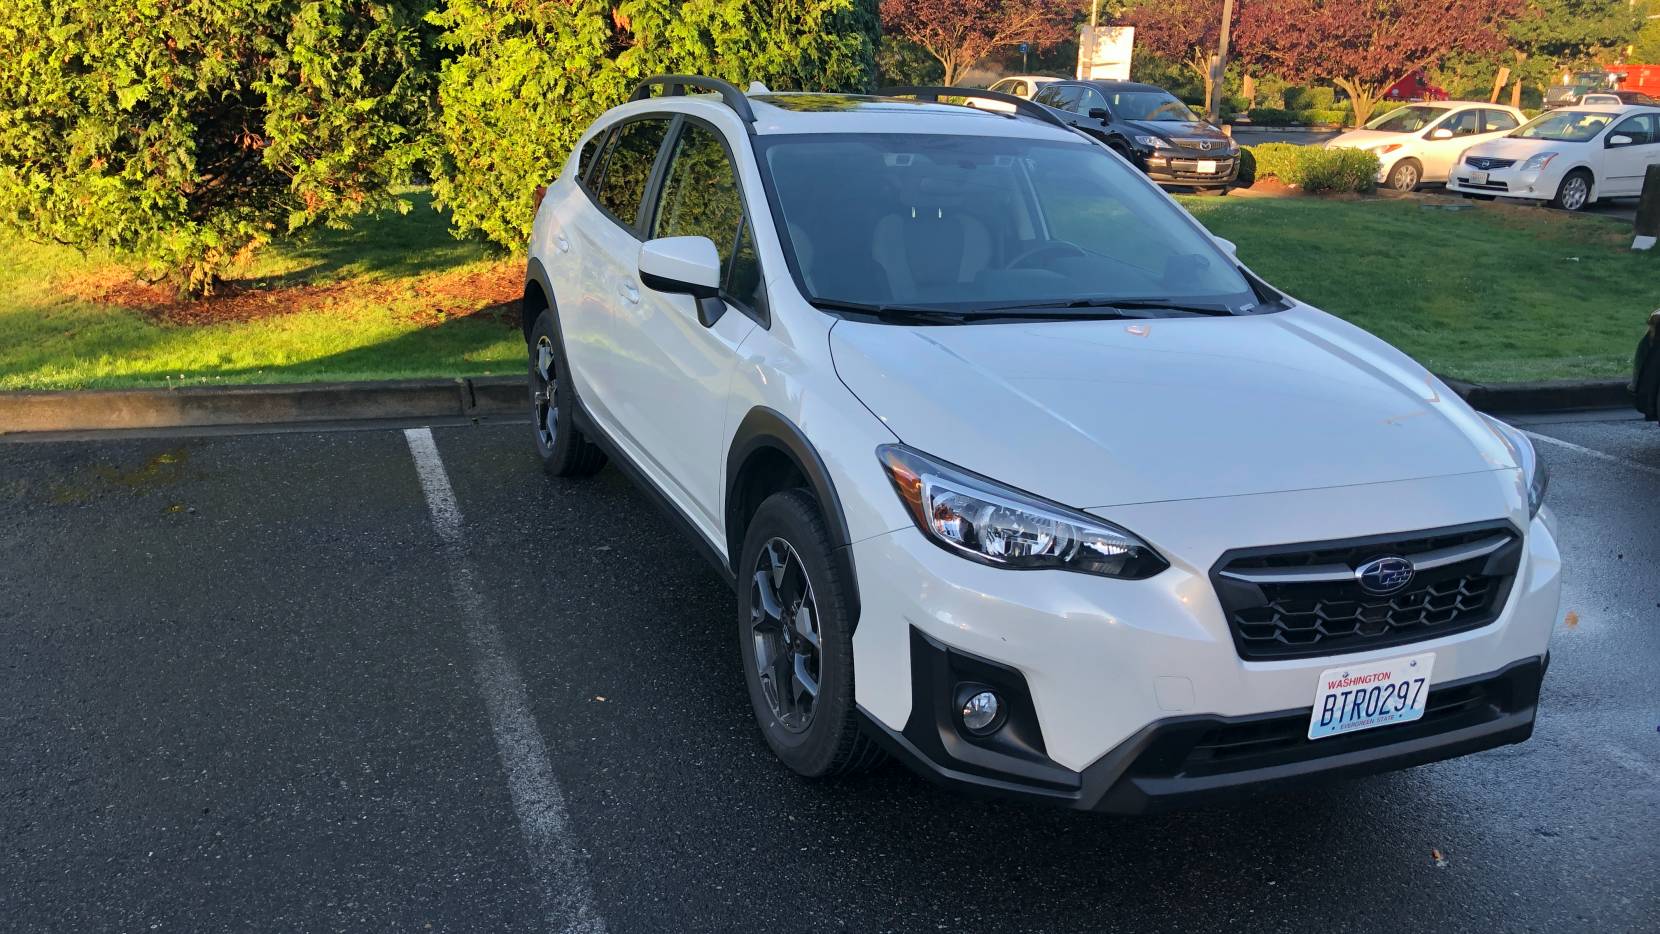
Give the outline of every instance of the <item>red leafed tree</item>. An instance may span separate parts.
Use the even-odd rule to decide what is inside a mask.
[[[1505,48],[1505,29],[1522,13],[1526,0],[1245,0],[1235,32],[1241,46],[1248,48],[1262,69],[1293,81],[1330,80],[1351,97],[1357,126],[1365,122],[1389,86],[1418,69],[1435,64],[1450,53],[1491,53]]]
[[[1027,43],[1039,51],[1072,37],[1073,5],[1065,0],[880,0],[880,16],[883,32],[901,37],[919,46],[943,65],[945,85],[953,85],[966,69],[996,50]]]
[[[1141,5],[1125,11],[1118,19],[1118,24],[1135,26],[1135,46],[1169,60],[1181,62],[1203,81],[1206,105],[1212,100],[1213,82],[1211,62],[1218,49],[1222,0],[1149,0]],[[1239,60],[1242,49],[1235,39],[1230,59]],[[1234,18],[1236,29],[1239,18],[1237,3]]]

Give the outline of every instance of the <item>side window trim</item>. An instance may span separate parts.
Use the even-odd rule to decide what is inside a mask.
[[[731,298],[728,287],[745,230],[751,231],[750,239],[761,274],[760,294],[763,306],[766,302],[766,273],[760,259],[759,245],[754,242],[751,200],[737,165],[737,154],[724,132],[714,124],[698,116],[677,115],[665,139],[647,191],[650,208],[649,215],[643,210],[639,235],[642,240],[649,239],[660,209],[663,183],[672,167],[672,157],[681,135],[688,126],[695,125],[708,132],[718,141],[724,150],[741,206],[740,221],[735,231],[729,255],[733,258],[722,271],[721,298],[765,329],[770,329],[770,313],[766,307],[753,308],[746,302]]]
[[[607,126],[593,137],[583,146],[577,148],[577,155],[579,162],[576,180],[578,186],[586,191],[589,187],[589,180],[599,166],[603,165],[605,158],[608,154],[608,148],[613,130],[613,126]],[[593,145],[592,156],[584,161],[581,154],[587,145]]]
[[[640,216],[654,194],[654,185],[661,171],[665,157],[665,148],[674,137],[674,130],[680,115],[666,112],[657,112],[633,116],[617,122],[607,129],[609,136],[604,145],[600,162],[602,169],[599,176],[590,180],[590,185],[582,187],[593,206],[609,220],[628,232],[638,240],[643,240]],[[599,202],[598,193],[604,182],[604,170],[608,168],[611,157],[625,127],[650,120],[660,120],[668,124],[663,140],[659,144],[642,198],[632,222],[620,218]]]

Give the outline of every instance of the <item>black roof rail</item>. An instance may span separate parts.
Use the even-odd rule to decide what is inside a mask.
[[[753,124],[756,118],[747,97],[730,83],[717,79],[699,76],[677,75],[658,75],[643,79],[630,96],[629,101],[643,100],[652,96],[651,89],[655,87],[663,87],[665,96],[678,96],[686,94],[688,88],[719,94],[725,103],[747,124]]]
[[[1031,100],[1004,93],[981,89],[940,86],[898,86],[879,89],[876,93],[880,96],[895,97],[911,96],[918,99],[938,102],[941,97],[963,97],[990,100],[1012,105],[1016,113],[1030,117],[1070,130],[1070,126],[1042,105]]]

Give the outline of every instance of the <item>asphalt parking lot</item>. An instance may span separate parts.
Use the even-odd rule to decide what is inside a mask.
[[[1321,930],[1654,931],[1660,912],[1660,523],[1660,430],[1617,411],[1516,420],[1540,437],[1567,565],[1564,609],[1534,739],[1469,758],[1232,805],[1129,820],[958,797],[892,767],[845,785],[804,785],[773,761],[753,726],[736,661],[731,593],[615,469],[577,483],[543,478],[521,424],[0,443],[0,929],[22,931],[275,930],[896,931]]]

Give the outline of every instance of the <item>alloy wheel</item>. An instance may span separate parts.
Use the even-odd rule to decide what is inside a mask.
[[[785,729],[793,733],[803,733],[812,722],[820,686],[822,649],[818,608],[802,560],[793,547],[781,538],[773,537],[761,549],[752,575],[751,626],[754,665],[765,697],[774,716]]]
[[[558,413],[556,392],[557,386],[557,377],[554,367],[554,353],[550,338],[545,335],[538,338],[535,348],[536,357],[533,377],[535,381],[532,395],[534,416],[539,438],[545,448],[552,448],[556,436]]]
[[[1585,205],[1588,199],[1589,186],[1584,177],[1576,175],[1564,181],[1561,196],[1561,203],[1564,208],[1571,211],[1577,211]]]
[[[1419,180],[1419,173],[1415,166],[1406,163],[1395,170],[1393,178],[1393,186],[1395,190],[1409,192],[1415,189]]]

